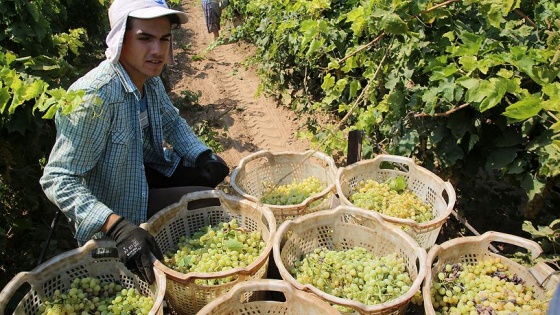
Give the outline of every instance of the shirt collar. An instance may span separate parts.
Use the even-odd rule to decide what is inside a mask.
[[[111,64],[113,67],[122,85],[126,92],[130,93],[134,93],[134,94],[138,101],[141,97],[140,91],[137,88],[132,81],[130,77],[120,62],[115,63],[117,64]]]

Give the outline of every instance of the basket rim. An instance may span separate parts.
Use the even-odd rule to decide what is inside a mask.
[[[214,198],[219,199],[221,204],[241,203],[259,210],[268,223],[269,229],[269,238],[265,240],[266,245],[262,252],[252,263],[245,267],[237,267],[229,270],[217,272],[206,272],[208,273],[196,272],[182,273],[167,266],[159,260],[154,261],[154,269],[158,269],[165,274],[167,278],[182,283],[188,283],[200,279],[212,279],[238,275],[249,275],[260,269],[268,261],[266,260],[272,251],[273,243],[273,238],[277,231],[276,220],[271,210],[266,207],[265,208],[243,198],[227,194],[220,190],[205,190],[187,193],[177,202],[161,210],[149,220],[140,226],[152,233],[153,223],[166,214],[166,212],[171,211],[180,206],[196,200]],[[194,214],[206,210],[204,208],[189,211]],[[218,287],[226,284],[220,285],[199,285],[205,287]]]
[[[294,151],[274,151],[265,149],[253,153],[241,159],[237,167],[235,167],[230,176],[230,185],[237,193],[245,198],[257,203],[264,205],[274,210],[288,210],[303,209],[313,202],[326,196],[329,192],[336,193],[336,173],[338,169],[333,158],[318,150]],[[327,187],[320,192],[307,198],[300,203],[292,205],[277,205],[262,203],[258,197],[250,195],[241,188],[237,183],[237,178],[241,170],[243,170],[246,165],[252,161],[262,157],[281,156],[284,155],[291,155],[304,157],[308,156],[318,158],[326,162],[333,176],[333,182],[327,185]]]
[[[332,311],[322,315],[340,314],[340,312],[333,307],[327,302],[319,297],[304,291],[298,290],[288,282],[284,280],[274,279],[259,279],[257,280],[249,280],[241,282],[232,287],[228,292],[209,303],[200,310],[198,314],[211,314],[219,306],[232,300],[240,297],[243,292],[252,291],[273,291],[282,292],[287,295],[294,296],[312,302],[316,307],[324,311],[332,307]],[[288,297],[286,297],[286,301],[281,303],[286,303],[290,302]]]
[[[284,221],[280,226],[274,238],[273,255],[282,278],[290,283],[299,290],[311,292],[330,302],[352,308],[361,312],[378,312],[384,309],[396,307],[409,302],[415,293],[422,288],[421,286],[427,273],[425,260],[426,261],[427,251],[419,245],[410,235],[398,228],[383,220],[381,216],[377,213],[356,207],[347,205],[340,205],[332,209],[306,214],[295,219]],[[384,228],[393,232],[399,237],[407,243],[414,252],[418,261],[418,273],[416,278],[406,293],[390,301],[384,303],[373,305],[366,305],[360,302],[352,300],[340,298],[320,290],[314,286],[309,284],[304,285],[300,283],[293,278],[284,265],[281,256],[281,246],[284,235],[292,225],[298,225],[304,223],[308,220],[312,220],[317,217],[337,217],[344,213],[352,213],[361,215],[373,220]]]
[[[443,190],[447,192],[448,198],[446,209],[437,217],[425,222],[419,223],[411,219],[398,218],[377,212],[386,220],[394,223],[408,226],[412,228],[416,231],[429,226],[440,226],[446,221],[452,212],[456,202],[456,192],[453,186],[449,181],[445,181],[435,174],[422,166],[415,163],[413,159],[402,156],[386,154],[380,154],[372,159],[362,160],[347,166],[338,168],[336,176],[336,192],[341,203],[357,207],[347,197],[344,193],[340,181],[341,177],[355,168],[378,164],[382,162],[394,162],[408,165],[408,167],[420,172],[434,179],[443,186]]]
[[[435,315],[436,313],[431,300],[431,287],[434,275],[432,270],[434,262],[438,260],[439,255],[455,247],[470,244],[477,244],[487,252],[490,252],[491,242],[499,242],[512,244],[527,249],[531,254],[533,261],[542,253],[542,249],[540,245],[534,241],[511,234],[495,231],[488,231],[480,235],[470,236],[465,236],[449,240],[442,243],[434,245],[428,252],[427,258],[425,262],[427,271],[424,282],[422,286],[422,296],[425,314],[430,315]],[[543,262],[539,262],[529,269],[534,270],[539,269],[549,276],[542,282],[550,280],[560,284],[560,276],[556,274],[553,268]],[[535,275],[532,271],[531,274]]]

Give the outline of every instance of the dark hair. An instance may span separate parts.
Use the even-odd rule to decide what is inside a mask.
[[[172,30],[179,29],[181,24],[179,16],[175,14],[170,14],[165,16],[168,17],[168,18],[171,24],[171,28]],[[127,31],[131,29],[132,27],[132,21],[136,17],[130,17],[130,15],[127,19],[126,26],[125,30]],[[138,18],[136,18],[136,19],[140,19]]]

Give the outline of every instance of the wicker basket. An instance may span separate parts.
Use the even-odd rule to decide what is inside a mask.
[[[261,198],[266,192],[266,187],[262,184],[271,182],[277,185],[285,185],[297,181],[302,181],[310,177],[314,177],[321,181],[325,187],[323,191],[309,197],[299,204],[289,205],[277,205],[265,204],[266,207],[270,208],[275,216],[278,226],[284,221],[304,214],[326,209],[330,209],[334,200],[335,178],[337,169],[334,159],[320,152],[310,150],[303,152],[274,152],[263,150],[247,156],[241,160],[238,166],[233,171],[231,175],[230,184],[236,193],[253,202],[259,203]]]
[[[405,177],[409,189],[423,201],[432,206],[434,218],[428,222],[418,223],[410,219],[403,219],[380,214],[385,220],[400,226],[405,226],[407,231],[423,248],[428,249],[435,244],[440,230],[450,215],[455,204],[456,198],[455,190],[452,185],[421,166],[416,165],[412,159],[400,156],[388,155],[378,155],[373,159],[361,161],[339,169],[337,173],[336,189],[341,204],[353,205],[349,199],[354,192],[360,181],[371,179],[381,182],[400,176]],[[443,195],[444,191],[447,196]]]
[[[135,288],[143,295],[153,297],[155,302],[149,314],[163,314],[163,303],[166,285],[165,275],[160,271],[154,268],[156,279],[151,286],[126,268],[123,263],[119,260],[114,242],[106,240],[90,240],[81,247],[58,255],[43,263],[32,270],[18,273],[6,286],[0,294],[0,314],[4,314],[7,305],[14,294],[24,285],[30,284],[30,289],[16,307],[14,314],[37,314],[43,299],[54,295],[55,290],[64,291],[70,289],[72,283],[75,278],[88,277],[94,277],[103,281],[120,283],[124,288]]]
[[[199,315],[234,315],[257,314],[299,315],[341,315],[338,311],[328,303],[324,301],[312,294],[298,290],[285,281],[279,280],[264,279],[262,280],[253,280],[240,283],[235,286],[226,294],[220,297],[207,305],[196,314]],[[285,297],[284,301],[261,300],[246,302],[241,301],[241,296],[247,292],[279,292]]]
[[[273,256],[283,279],[290,283],[300,290],[312,292],[330,303],[351,308],[361,314],[405,314],[408,305],[412,298],[419,290],[426,273],[426,251],[417,244],[407,233],[383,220],[380,215],[374,212],[346,205],[340,205],[334,209],[308,214],[295,219],[285,221],[279,228],[274,238]],[[339,298],[324,292],[312,285],[299,283],[289,272],[295,262],[316,249],[325,247],[329,249],[344,250],[351,249],[357,246],[364,247],[376,256],[383,256],[393,253],[404,259],[407,265],[407,270],[413,282],[408,292],[395,299],[378,305],[368,305],[355,301]]]
[[[227,292],[237,283],[248,280],[265,278],[272,246],[272,238],[276,230],[276,223],[274,217],[269,209],[257,205],[240,197],[230,196],[218,190],[208,190],[186,194],[180,201],[165,208],[141,225],[155,237],[156,241],[163,252],[175,251],[180,237],[186,235],[191,235],[208,225],[215,225],[236,218],[240,227],[244,228],[249,231],[260,231],[266,246],[260,256],[256,258],[254,262],[246,267],[239,267],[226,271],[210,273],[202,273],[192,272],[186,274],[173,270],[157,260],[154,267],[163,271],[167,279],[166,300],[172,310],[179,314],[194,314],[211,301]],[[219,285],[203,285],[196,282],[197,279],[212,279],[225,278],[232,276],[237,277],[233,281]],[[215,200],[218,205],[192,209],[193,205],[206,200]],[[251,295],[246,295],[244,299],[249,300]]]
[[[525,248],[531,252],[533,260],[539,256],[542,251],[541,247],[533,241],[512,235],[498,232],[491,231],[478,236],[461,237],[447,241],[439,245],[436,245],[429,250],[427,260],[427,272],[425,281],[422,288],[425,314],[433,315],[437,314],[434,309],[430,291],[433,282],[438,273],[447,264],[461,263],[471,265],[487,259],[500,257],[502,263],[513,273],[523,280],[532,288],[535,297],[543,300],[547,299],[547,292],[554,292],[560,280],[560,278],[550,266],[543,262],[537,264],[530,268],[523,266],[512,260],[490,250],[494,243],[510,244]]]

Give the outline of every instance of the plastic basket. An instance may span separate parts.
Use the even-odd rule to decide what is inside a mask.
[[[447,264],[459,263],[472,265],[484,260],[492,258],[500,258],[502,263],[508,268],[510,272],[514,273],[533,289],[534,296],[543,300],[547,300],[547,292],[554,292],[560,280],[559,276],[555,274],[555,270],[542,261],[532,267],[528,268],[504,256],[490,250],[494,243],[512,244],[529,250],[533,259],[537,258],[543,250],[536,242],[513,235],[492,231],[477,236],[461,237],[447,241],[439,245],[436,245],[429,250],[427,260],[427,272],[425,281],[422,289],[425,313],[431,315],[437,314],[434,309],[430,291],[433,282],[439,271]]]
[[[37,314],[43,299],[54,295],[55,290],[64,291],[70,289],[72,283],[75,278],[94,277],[103,281],[120,283],[124,288],[135,288],[142,294],[146,296],[152,296],[155,302],[149,314],[163,314],[163,303],[166,286],[165,274],[154,268],[155,279],[154,283],[150,285],[128,270],[119,259],[114,242],[107,240],[90,240],[80,247],[58,255],[43,263],[32,270],[18,273],[4,288],[0,294],[0,314],[4,314],[7,305],[16,292],[25,285],[29,285],[30,289],[15,308],[14,314]]]
[[[424,248],[428,249],[435,244],[441,227],[446,221],[451,213],[456,201],[456,194],[452,185],[421,166],[416,165],[412,159],[406,157],[390,155],[379,155],[372,159],[360,161],[351,165],[338,169],[336,184],[337,193],[341,204],[353,205],[349,199],[354,192],[360,181],[371,179],[381,182],[400,176],[405,178],[409,189],[423,201],[432,206],[434,219],[422,223],[418,223],[411,219],[403,219],[381,214],[384,220],[397,225],[406,227],[406,231]]]
[[[179,314],[194,314],[207,304],[227,292],[237,283],[248,280],[266,278],[266,273],[272,246],[272,238],[276,230],[276,222],[270,210],[236,196],[230,196],[218,190],[209,190],[190,193],[182,197],[180,201],[165,208],[141,225],[154,236],[162,252],[176,251],[180,236],[191,235],[208,225],[215,225],[236,218],[240,227],[250,231],[260,231],[266,247],[253,263],[245,267],[239,267],[226,271],[210,273],[201,273],[193,272],[185,274],[174,270],[157,261],[154,266],[164,272],[167,279],[166,300],[173,311]],[[210,279],[225,278],[232,276],[237,277],[233,281],[219,285],[205,285],[197,283],[197,279]],[[219,205],[191,209],[195,204],[205,200],[218,200]],[[245,299],[249,300],[251,296],[246,294]]]
[[[415,242],[412,237],[400,229],[384,221],[378,213],[346,205],[340,205],[334,209],[308,214],[292,220],[287,220],[280,226],[274,239],[273,256],[283,279],[295,286],[299,290],[311,292],[332,304],[348,307],[361,314],[405,314],[408,305],[412,298],[420,289],[426,273],[426,251]],[[299,283],[289,272],[296,261],[317,248],[323,248],[341,250],[351,249],[357,246],[365,248],[376,256],[383,256],[394,253],[405,260],[412,283],[409,290],[396,299],[378,305],[366,305],[360,302],[341,298],[325,293],[312,285]]]
[[[237,167],[232,172],[230,183],[235,192],[247,199],[257,203],[267,191],[264,183],[272,183],[278,185],[285,185],[297,181],[302,181],[310,177],[314,177],[321,181],[325,187],[323,191],[307,198],[299,204],[289,205],[280,205],[264,204],[274,213],[278,226],[285,220],[320,210],[330,209],[334,200],[335,178],[337,169],[334,159],[320,152],[310,150],[303,152],[274,152],[263,150],[247,156],[242,159]]]
[[[340,315],[340,312],[326,302],[314,295],[303,291],[297,290],[287,282],[280,280],[263,279],[243,282],[238,284],[227,293],[207,305],[196,314],[199,315],[234,315],[257,314],[298,315]],[[279,292],[286,298],[282,301],[264,300],[259,300],[247,302],[241,300],[241,296],[247,292],[271,292]]]

